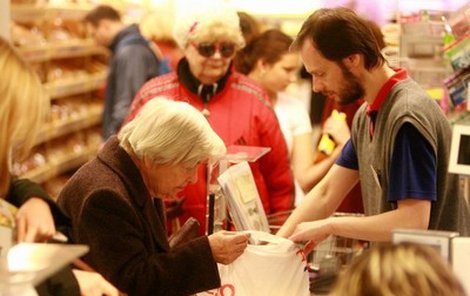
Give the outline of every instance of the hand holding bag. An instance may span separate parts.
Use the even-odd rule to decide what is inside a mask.
[[[301,296],[310,296],[307,263],[306,259],[301,249],[290,240],[263,232],[257,231],[245,231],[251,234],[250,240],[254,244],[249,244],[244,253],[232,263],[228,265],[218,264],[219,272],[221,280],[221,287],[217,289],[199,293],[198,296],[282,296],[290,295]]]

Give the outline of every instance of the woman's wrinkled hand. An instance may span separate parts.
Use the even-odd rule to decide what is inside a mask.
[[[247,246],[250,235],[246,233],[241,233],[226,231],[220,231],[208,236],[209,242],[212,252],[214,258],[217,263],[228,264],[232,263],[236,259],[242,254]]]

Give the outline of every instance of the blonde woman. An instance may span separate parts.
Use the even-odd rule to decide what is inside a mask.
[[[466,296],[462,286],[447,264],[436,250],[428,246],[409,243],[402,243],[395,245],[381,245],[375,246],[359,257],[341,274],[330,296],[366,296],[370,295],[377,296],[445,296],[449,295],[456,296]]]
[[[1,70],[0,89],[2,96],[0,103],[0,133],[1,137],[0,146],[0,196],[6,199],[17,206],[21,205],[15,200],[11,200],[10,191],[10,185],[15,185],[17,189],[23,185],[16,181],[12,183],[11,176],[12,153],[19,158],[26,156],[33,145],[37,132],[46,116],[49,100],[36,75],[17,55],[5,40],[0,39],[0,64]],[[50,238],[56,231],[48,204],[44,200],[37,198],[31,198],[23,203],[16,217],[18,226],[18,241],[31,242]]]
[[[58,220],[63,219],[58,208],[45,192],[35,184],[27,180],[12,180],[10,169],[13,155],[18,158],[27,155],[34,143],[38,131],[45,119],[49,105],[49,99],[36,74],[19,56],[7,41],[0,37],[0,91],[2,95],[0,102],[0,168],[0,196],[20,208],[15,217],[18,232],[17,241],[22,242],[41,242],[50,238],[55,232],[54,217]],[[39,295],[94,295],[95,291],[104,295],[116,296],[118,291],[98,274],[77,270],[64,269],[36,288]]]

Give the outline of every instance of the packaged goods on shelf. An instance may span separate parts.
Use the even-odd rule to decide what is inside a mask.
[[[449,59],[454,71],[459,71],[464,69],[470,67],[470,37],[466,37],[468,38],[461,39],[454,42],[444,49],[446,54]]]
[[[35,26],[27,27],[24,25],[20,25],[12,21],[11,26],[11,31],[12,41],[13,45],[21,47],[34,45],[35,46],[46,46],[47,42],[44,32]]]
[[[11,6],[11,30],[12,40],[18,51],[27,62],[31,64],[38,74],[51,98],[51,110],[47,121],[41,128],[32,154],[25,160],[14,159],[14,174],[42,183],[67,171],[74,170],[96,155],[97,149],[101,142],[99,129],[103,107],[102,100],[98,99],[96,90],[103,87],[107,73],[107,50],[98,46],[87,36],[82,20],[85,14],[94,7],[89,1],[27,1],[13,0]]]
[[[33,171],[46,166],[47,165],[46,152],[44,145],[43,146],[35,147],[27,158],[23,160],[14,162],[12,168],[13,174],[20,176],[28,172]]]
[[[463,103],[467,102],[468,92],[468,88],[470,81],[470,67],[459,71],[447,78],[444,82],[448,90],[449,96],[451,101],[454,106],[458,106]]]
[[[16,161],[13,166],[13,173],[24,178],[28,178],[39,183],[44,182],[65,172],[78,167],[82,165],[96,155],[97,150],[101,140],[98,128],[90,128],[85,130],[66,135],[41,144],[36,147],[35,151],[29,158],[24,161]]]

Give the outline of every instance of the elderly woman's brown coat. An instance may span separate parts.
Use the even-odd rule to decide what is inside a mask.
[[[83,259],[99,272],[120,290],[130,295],[140,296],[149,295],[186,295],[218,287],[220,283],[217,266],[213,258],[207,237],[201,237],[170,250],[166,233],[163,207],[160,199],[152,199],[143,182],[140,172],[128,154],[118,144],[116,137],[111,137],[96,158],[78,170],[66,185],[59,197],[58,203],[72,219],[73,227],[71,234],[74,242],[90,245],[90,251]]]

